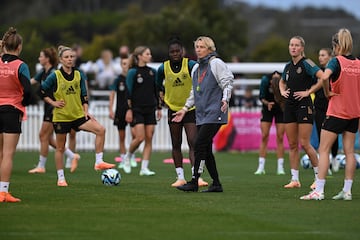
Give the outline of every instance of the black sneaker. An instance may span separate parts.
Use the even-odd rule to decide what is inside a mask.
[[[217,185],[211,184],[207,190],[203,190],[202,192],[223,192],[223,189],[221,184]]]
[[[198,190],[198,186],[197,182],[196,182],[192,180],[181,186],[178,186],[177,189],[187,192],[197,192]]]

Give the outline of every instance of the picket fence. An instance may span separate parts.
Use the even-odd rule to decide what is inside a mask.
[[[43,104],[38,104],[27,107],[27,120],[23,122],[22,129],[22,134],[21,134],[17,149],[23,151],[38,151],[40,147],[39,140],[39,132],[43,119]],[[115,151],[119,149],[119,137],[117,127],[113,125],[113,120],[109,118],[109,114],[108,105],[95,103],[89,105],[89,113],[94,116],[106,129],[105,146],[105,151]],[[153,151],[167,151],[171,150],[171,141],[167,119],[167,109],[162,109],[162,118],[156,124],[153,140]],[[76,147],[77,151],[82,151],[86,150],[93,151],[95,142],[95,135],[84,131],[81,131],[76,134]],[[131,140],[130,127],[126,127],[126,146],[129,146]],[[183,133],[183,141],[182,150],[188,150],[188,147],[185,133]],[[231,111],[234,112],[249,111],[242,108],[232,108]],[[259,107],[250,111],[260,111]],[[139,149],[142,149],[143,145],[140,145]]]

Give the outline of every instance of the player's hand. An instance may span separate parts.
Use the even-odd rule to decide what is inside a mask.
[[[53,106],[57,108],[63,108],[65,105],[65,101],[61,99],[61,100],[54,101],[50,104]]]
[[[286,89],[285,91],[281,91],[281,88],[280,91],[281,95],[285,98],[288,98],[290,94],[290,89]]]
[[[224,100],[222,100],[221,111],[224,113],[226,113],[228,109],[228,102]]]
[[[132,109],[128,109],[125,116],[125,119],[127,123],[131,123],[133,120],[133,114]]]
[[[172,122],[181,122],[186,113],[187,112],[183,109],[180,110],[175,113],[173,113],[174,119],[173,117]]]

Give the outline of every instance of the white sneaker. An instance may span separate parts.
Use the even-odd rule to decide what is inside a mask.
[[[336,195],[331,198],[334,200],[348,200],[346,201],[352,200],[352,196],[351,192],[344,192],[343,190],[341,191]]]
[[[155,175],[155,172],[152,171],[147,168],[143,169],[141,169],[139,175],[142,176],[151,176]]]
[[[123,160],[124,164],[123,165],[123,169],[125,173],[130,174],[131,172],[131,166],[129,157],[126,155],[126,156]]]
[[[265,175],[265,170],[260,168],[259,168],[256,170],[257,171],[253,173],[256,175]]]
[[[124,162],[122,161],[118,164],[118,168],[121,169],[124,167]]]
[[[71,158],[67,157],[66,159],[65,168],[71,168],[72,160]]]
[[[136,168],[137,167],[137,163],[135,157],[135,155],[133,155],[130,159],[130,164],[132,168]]]
[[[277,170],[277,175],[285,175],[285,172],[283,167],[281,166],[282,167],[278,167]]]
[[[334,156],[331,160],[332,170],[333,172],[337,172],[339,171],[340,163]]]
[[[324,193],[320,193],[315,191],[314,189],[313,191],[312,191],[308,194],[301,197],[299,198],[302,200],[322,200],[326,197],[324,197]]]

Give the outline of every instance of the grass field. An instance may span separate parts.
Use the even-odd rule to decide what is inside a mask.
[[[290,180],[290,175],[276,176],[276,162],[273,153],[268,158],[266,169],[267,175],[257,176],[253,174],[257,166],[257,153],[216,153],[218,168],[224,189],[224,193],[184,193],[169,186],[176,179],[173,164],[164,164],[162,160],[170,157],[170,153],[153,153],[150,168],[156,171],[156,177],[139,177],[137,168],[128,176],[121,171],[122,181],[118,187],[105,187],[100,180],[100,173],[93,170],[94,153],[82,152],[78,170],[72,174],[67,171],[66,176],[69,187],[61,188],[56,186],[56,174],[52,152],[48,161],[47,174],[31,175],[26,172],[37,163],[38,152],[17,152],[15,158],[14,167],[10,189],[13,195],[22,199],[22,203],[0,203],[0,240],[45,239],[49,240],[66,239],[88,240],[93,239],[153,239],[184,240],[273,239],[305,239],[330,240],[337,239],[346,240],[360,239],[360,184],[355,181],[353,188],[353,201],[334,201],[330,198],[342,189],[344,170],[327,179],[325,201],[300,201],[299,197],[308,192],[313,179],[313,171],[301,169],[302,188],[288,190],[281,187]],[[107,161],[113,161],[116,153],[105,153]],[[189,180],[190,165],[185,164],[185,173]],[[203,176],[205,180],[210,180],[206,172]],[[286,166],[288,172],[288,160]]]

